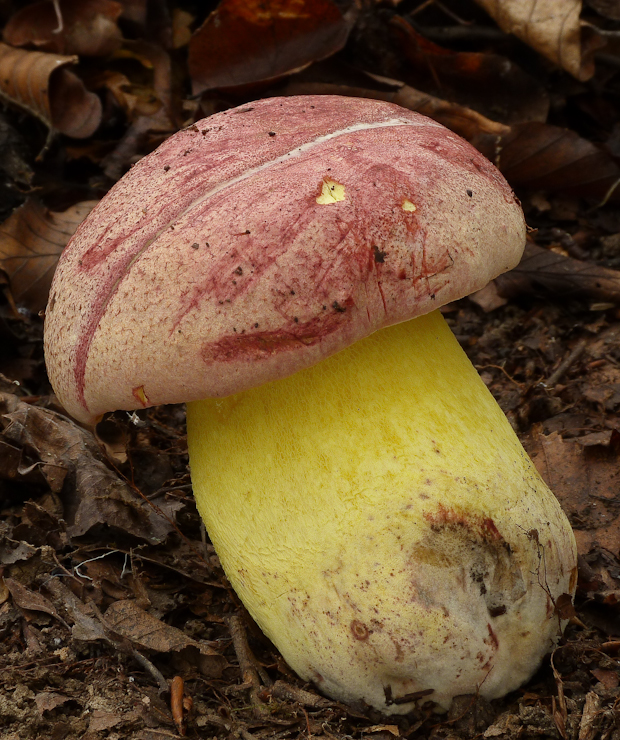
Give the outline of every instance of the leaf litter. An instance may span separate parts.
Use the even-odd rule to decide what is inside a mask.
[[[619,61],[617,4],[606,0],[553,0],[329,2],[194,3],[135,0],[56,1],[2,4],[0,151],[1,218],[0,249],[0,731],[3,740],[68,739],[158,740],[177,737],[389,739],[403,737],[453,740],[537,738],[620,740],[620,368]],[[476,696],[457,697],[447,715],[434,714],[429,697],[420,696],[417,710],[406,717],[383,717],[363,706],[346,707],[327,699],[295,676],[248,616],[227,583],[195,508],[189,479],[183,408],[174,406],[111,416],[95,430],[82,429],[67,417],[52,394],[45,374],[41,344],[42,316],[54,261],[83,215],[131,165],[177,129],[218,110],[269,95],[307,93],[375,96],[432,116],[470,140],[501,168],[521,199],[532,231],[521,265],[472,297],[443,308],[444,315],[571,519],[580,549],[577,602],[556,605],[570,624],[560,644],[529,683],[506,698],[489,703]]]

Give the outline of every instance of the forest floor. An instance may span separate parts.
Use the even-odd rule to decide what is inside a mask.
[[[34,60],[28,75],[0,44],[4,110],[0,112],[0,509],[0,739],[5,740],[160,740],[179,737],[256,739],[305,738],[389,740],[400,737],[451,740],[541,738],[620,740],[620,187],[620,13],[602,0],[583,4],[580,31],[567,48],[560,31],[548,30],[547,49],[534,49],[499,27],[474,2],[317,3],[305,15],[301,56],[274,70],[286,33],[273,33],[260,55],[229,17],[220,17],[218,54],[212,59],[206,3],[79,3],[64,1],[64,32],[51,33],[58,19],[39,10],[25,19],[18,14],[36,6],[7,1],[0,3],[5,43]],[[564,509],[574,529],[579,551],[579,579],[574,606],[563,605],[568,626],[556,649],[525,687],[491,703],[476,695],[457,697],[448,713],[437,713],[427,696],[410,715],[383,716],[367,707],[338,705],[298,679],[252,621],[229,586],[195,508],[189,476],[184,407],[169,406],[112,415],[98,426],[96,437],[66,417],[47,380],[43,354],[43,311],[57,255],[81,219],[127,168],[180,127],[216,111],[268,95],[308,92],[374,96],[407,104],[451,126],[497,162],[522,201],[531,233],[522,263],[477,294],[443,307],[444,316]],[[48,56],[73,54],[82,91],[56,99],[65,78],[55,78]],[[81,47],[72,34],[86,8],[97,20]],[[25,103],[26,89],[33,80],[42,85],[42,98]],[[230,60],[241,54],[245,63],[230,73]],[[571,60],[556,58],[560,47],[570,49]],[[597,44],[585,32],[597,25]],[[69,124],[58,108],[70,108]]]

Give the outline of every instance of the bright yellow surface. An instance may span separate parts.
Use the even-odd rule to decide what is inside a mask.
[[[574,562],[574,539],[556,500],[541,481],[504,416],[437,311],[427,316],[382,330],[316,366],[288,378],[224,399],[188,404],[188,439],[196,502],[230,581],[256,620],[301,677],[313,680],[324,692],[346,701],[361,699],[387,711],[406,711],[411,705],[385,706],[385,685],[395,696],[433,687],[432,699],[446,705],[453,694],[473,692],[484,680],[482,694],[495,697],[519,685],[534,669],[558,632],[557,620],[549,617],[549,600],[568,590]],[[544,574],[541,570],[541,546],[530,532],[535,528],[544,551]]]

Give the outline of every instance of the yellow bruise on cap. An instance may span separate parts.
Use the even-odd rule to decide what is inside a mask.
[[[405,199],[402,204],[402,208],[404,211],[413,212],[417,210],[417,207],[410,201],[406,199]]]
[[[136,399],[144,408],[151,404],[144,390],[144,386],[142,385],[132,389],[132,394]]]
[[[330,204],[345,200],[345,189],[343,185],[331,179],[324,179],[322,185],[322,190],[320,195],[316,199],[317,204]]]

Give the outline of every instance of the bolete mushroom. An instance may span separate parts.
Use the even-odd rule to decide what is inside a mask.
[[[317,96],[267,99],[214,115],[172,136],[117,183],[81,226],[60,259],[47,310],[45,344],[50,379],[63,405],[77,420],[92,423],[107,411],[186,401],[191,468],[197,504],[230,581],[254,618],[296,672],[330,696],[346,702],[362,701],[384,712],[408,712],[421,694],[445,708],[455,695],[475,692],[492,699],[517,688],[533,674],[562,631],[556,600],[576,587],[576,550],[572,531],[556,499],[542,481],[503,414],[436,309],[479,288],[520,260],[526,230],[520,206],[500,173],[470,145],[434,121],[382,101]]]

